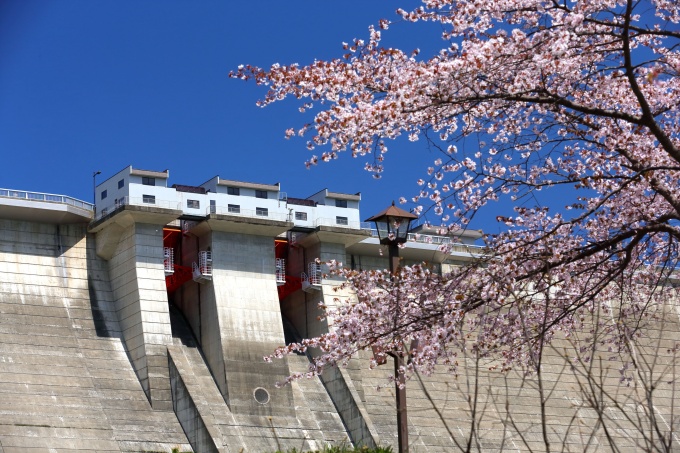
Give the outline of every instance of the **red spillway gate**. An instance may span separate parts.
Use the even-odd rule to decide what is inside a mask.
[[[188,266],[184,266],[173,263],[173,270],[172,274],[166,276],[166,288],[168,293],[172,293],[188,281],[192,279],[192,269]],[[163,229],[163,246],[171,249],[176,250],[182,234],[180,228],[166,228]]]
[[[285,275],[285,284],[278,287],[278,292],[279,300],[282,301],[291,294],[301,289],[302,285],[301,278],[289,275]],[[287,240],[277,239],[275,241],[275,254],[276,258],[284,259],[288,259],[288,250],[289,244]]]

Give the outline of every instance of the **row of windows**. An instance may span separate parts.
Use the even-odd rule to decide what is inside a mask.
[[[231,213],[237,214],[241,212],[240,209],[240,205],[232,204],[228,204],[228,212]],[[268,208],[256,207],[256,215],[261,216],[268,216]]]
[[[187,200],[187,208],[200,209],[200,204],[199,200]],[[307,219],[307,213],[305,212],[295,211],[295,220],[306,221]],[[149,204],[155,204],[155,196],[146,194],[143,194],[143,202]],[[240,213],[240,205],[232,204],[228,204],[228,213]],[[336,216],[336,224],[341,225],[348,225],[348,218],[343,216]],[[261,216],[268,216],[268,208],[256,207],[256,215]]]
[[[234,187],[228,186],[227,189],[227,194],[231,195],[240,196],[240,188],[238,187]],[[267,199],[268,197],[268,192],[265,190],[256,190],[255,193],[256,198]]]
[[[155,186],[155,178],[151,177],[142,177],[142,185]],[[228,195],[240,196],[240,188],[228,186],[227,191]],[[264,190],[256,190],[255,194],[256,198],[267,199],[268,197],[268,192]],[[347,208],[347,200],[335,199],[335,207]],[[198,208],[200,203],[196,200],[187,200],[187,207],[192,208]],[[296,212],[296,220],[306,220],[306,213]],[[123,188],[125,183],[124,179],[118,180],[118,189]],[[101,199],[103,200],[107,198],[107,190],[101,191]],[[304,218],[297,218],[298,214],[303,215],[304,213]],[[195,203],[195,207],[191,205]]]
[[[155,186],[155,178],[147,177],[142,177],[142,184],[144,185]],[[187,207],[197,209],[201,206],[198,200],[187,200]],[[240,195],[240,188],[236,187],[227,187],[227,191],[229,195]],[[268,199],[268,195],[267,191],[261,190],[256,190],[256,198]],[[307,221],[307,213],[301,212],[295,212],[296,220],[300,220]],[[336,199],[335,201],[336,207],[347,208],[347,200]],[[124,179],[118,180],[118,189],[124,188]],[[107,190],[101,191],[101,200],[107,199]]]
[[[296,211],[295,214],[295,220],[303,221],[307,221],[308,217],[306,212]],[[349,224],[348,219],[347,217],[341,216],[336,216],[336,224],[341,225],[347,225]]]

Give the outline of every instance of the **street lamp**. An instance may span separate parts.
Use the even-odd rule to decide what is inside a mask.
[[[96,171],[94,172],[93,173],[93,203],[94,217],[96,220],[96,176],[102,173],[100,172],[102,171]]]
[[[395,272],[399,265],[399,249],[398,245],[406,242],[411,220],[418,218],[417,216],[399,208],[392,202],[391,206],[366,220],[366,222],[375,222],[380,244],[388,245],[389,267],[394,280]],[[406,392],[404,375],[399,371],[404,363],[403,353],[399,352],[389,354],[394,358],[398,440],[398,453],[408,453],[408,433],[406,403]]]

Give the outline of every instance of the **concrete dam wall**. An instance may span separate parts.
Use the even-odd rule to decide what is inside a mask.
[[[86,225],[46,224],[0,219],[0,449],[3,453],[40,451],[168,451],[175,446],[185,451],[191,447],[173,412],[153,410],[131,365],[129,354],[122,341],[106,262],[96,257],[91,236],[86,236]]]
[[[161,257],[154,285],[153,245],[148,233],[159,231],[150,225],[138,224],[121,233],[113,256],[108,262],[96,255],[95,236],[87,233],[87,224],[49,224],[0,219],[0,449],[3,453],[25,451],[172,451],[273,451],[281,448],[316,449],[329,442],[349,442],[348,436],[327,392],[319,381],[304,381],[281,390],[289,395],[284,405],[262,404],[265,414],[231,411],[183,314],[167,302]],[[286,371],[306,371],[308,360],[304,357],[294,357],[286,363]],[[262,353],[270,351],[259,345],[257,361],[251,364],[253,350],[244,361],[244,366],[262,366]],[[271,378],[265,384],[271,394],[277,390]],[[230,365],[232,373],[238,371],[238,362]],[[158,236],[157,248],[162,248],[162,236]],[[256,402],[249,387],[246,395]]]
[[[209,214],[199,218],[165,207],[121,205],[91,221],[87,213],[74,215],[31,204],[12,210],[0,204],[0,453],[31,452],[239,452],[310,451],[328,444],[397,445],[394,388],[387,382],[391,366],[368,370],[369,352],[363,352],[345,368],[330,369],[319,378],[301,380],[279,389],[275,384],[286,376],[307,371],[308,358],[299,354],[267,365],[261,358],[286,342],[327,332],[329,323],[317,320],[319,303],[330,306],[352,295],[334,290],[339,281],[327,275],[321,262],[334,260],[374,269],[386,266],[368,232],[355,228],[319,226],[302,230],[288,221]],[[548,444],[565,451],[612,451],[651,451],[678,427],[676,378],[680,373],[676,344],[679,337],[677,309],[671,304],[666,311],[641,322],[650,339],[635,344],[636,360],[645,367],[636,380],[622,381],[619,366],[604,351],[595,355],[591,366],[578,368],[568,357],[573,344],[566,339],[556,339],[537,376],[519,370],[503,373],[492,370],[497,364],[464,351],[459,373],[414,378],[407,383],[409,440],[412,452],[482,451],[547,451]],[[415,262],[433,251],[417,244],[403,253]],[[319,274],[305,281],[296,276],[313,274],[319,265]],[[544,418],[551,419],[546,432]]]

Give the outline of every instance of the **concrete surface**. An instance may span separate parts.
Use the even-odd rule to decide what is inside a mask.
[[[131,365],[122,337],[122,330],[117,321],[115,303],[109,283],[107,264],[95,256],[92,237],[87,237],[84,225],[53,225],[0,219],[0,443],[2,452],[93,451],[170,451],[173,447],[192,450],[173,412],[153,411]]]

